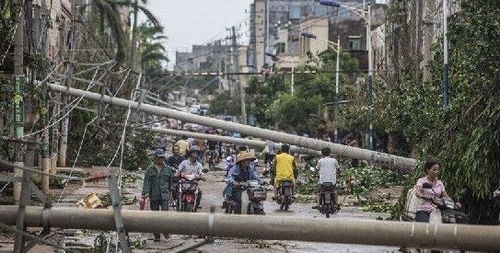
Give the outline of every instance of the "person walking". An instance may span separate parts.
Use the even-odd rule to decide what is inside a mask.
[[[163,149],[157,149],[155,153],[155,159],[154,163],[147,168],[145,173],[142,194],[143,199],[150,198],[150,207],[152,211],[167,211],[169,207],[169,201],[172,177],[172,168],[165,164],[165,155]],[[156,233],[154,235],[154,241],[160,241],[160,234]],[[168,239],[168,234],[164,234],[165,239]]]

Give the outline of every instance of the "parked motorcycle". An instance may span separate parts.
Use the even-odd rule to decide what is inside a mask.
[[[319,210],[321,213],[326,215],[326,218],[330,218],[330,215],[336,213],[338,210],[337,202],[335,198],[335,194],[336,190],[335,185],[332,183],[324,183],[321,185],[320,196],[320,203]]]
[[[278,190],[278,193],[277,202],[280,206],[280,210],[283,211],[287,211],[289,210],[289,206],[293,203],[294,199],[293,194],[293,190],[294,186],[293,182],[287,180],[280,183]]]
[[[263,215],[265,214],[263,205],[262,201],[265,201],[267,198],[267,192],[260,182],[256,180],[250,180],[245,183],[235,186],[246,190],[247,195],[248,199],[246,206],[246,214],[253,215]],[[236,203],[231,200],[226,201],[225,208],[225,213],[230,214],[234,213]],[[242,202],[242,209],[245,208],[243,200]]]
[[[204,179],[193,174],[188,174],[182,173],[179,178],[178,195],[177,193],[178,198],[176,210],[178,211],[193,212],[197,212],[196,206],[199,188],[198,190],[198,181]]]

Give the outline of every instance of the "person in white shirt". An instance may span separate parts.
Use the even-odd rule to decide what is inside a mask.
[[[202,164],[198,161],[199,152],[201,152],[199,150],[195,148],[191,148],[187,153],[188,157],[189,158],[183,161],[179,164],[178,169],[177,176],[179,176],[183,174],[183,173],[188,174],[193,174],[197,177],[201,178],[201,180],[206,180],[202,177],[203,175],[203,168]],[[202,196],[202,192],[200,188],[198,188],[198,193],[196,207],[198,210],[200,207],[200,203]]]
[[[335,186],[337,179],[337,177],[340,173],[340,167],[338,161],[334,158],[330,157],[331,153],[331,149],[327,147],[321,150],[323,157],[319,160],[316,166],[316,171],[319,171],[319,186],[318,193],[321,192],[322,187],[324,183],[331,183]],[[338,195],[336,191],[334,193],[335,203],[338,203]],[[318,195],[318,199],[317,203],[319,203],[319,193]],[[320,205],[313,207],[314,208],[318,208]]]

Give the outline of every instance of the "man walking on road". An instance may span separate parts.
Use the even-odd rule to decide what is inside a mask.
[[[150,206],[151,210],[156,211],[166,211],[168,210],[172,176],[172,171],[171,167],[165,165],[165,155],[163,149],[157,149],[155,153],[155,160],[153,164],[147,168],[145,174],[142,194],[143,200],[149,197],[150,201]],[[160,241],[160,234],[155,233],[154,236],[154,241]],[[164,234],[166,240],[168,238],[168,234]]]

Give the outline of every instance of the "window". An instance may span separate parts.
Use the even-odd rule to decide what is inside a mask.
[[[284,42],[280,42],[276,44],[276,48],[277,50],[276,54],[285,53],[286,53],[286,44]]]
[[[319,6],[315,6],[315,12],[316,16],[320,16],[327,15],[328,13],[328,8],[327,6],[317,5]]]
[[[300,19],[301,15],[301,8],[300,6],[296,6],[292,5],[291,7],[290,5],[289,14],[289,19]]]
[[[361,36],[349,36],[349,49],[352,50],[360,50],[361,48]]]

